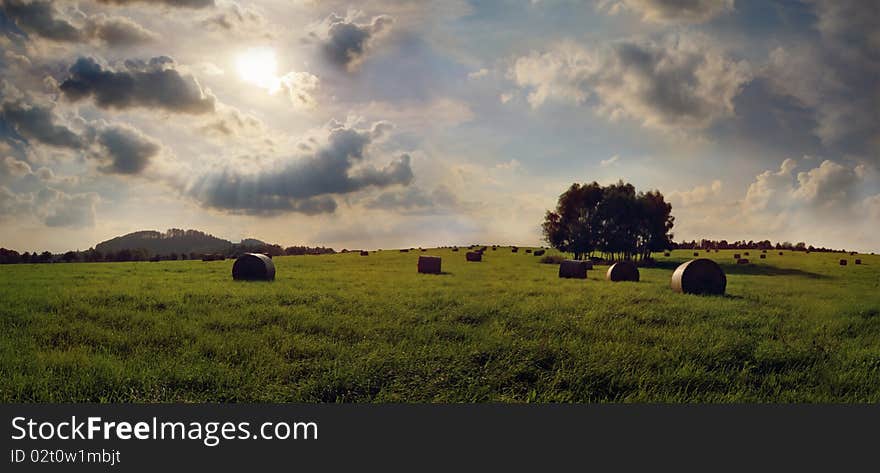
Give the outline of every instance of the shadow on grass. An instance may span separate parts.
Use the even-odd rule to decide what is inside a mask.
[[[726,274],[768,276],[795,276],[813,279],[831,279],[830,276],[812,272],[789,268],[781,268],[769,265],[752,263],[743,265],[739,265],[722,262],[718,263]],[[674,270],[685,261],[667,261],[658,261],[650,267],[654,268]]]
[[[446,271],[442,271],[439,273],[418,273],[419,275],[432,276],[449,276],[454,274],[454,273]]]

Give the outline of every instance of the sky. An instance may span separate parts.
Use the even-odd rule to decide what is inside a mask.
[[[482,243],[538,245],[544,214],[571,183],[628,181],[641,190],[660,190],[673,205],[675,239],[773,240],[866,251],[880,250],[880,5],[870,0],[537,0],[473,1],[144,0],[0,0],[0,246],[25,251],[86,249],[103,240],[138,230],[197,229],[235,241],[249,236],[284,245],[323,245],[338,248],[383,248]]]

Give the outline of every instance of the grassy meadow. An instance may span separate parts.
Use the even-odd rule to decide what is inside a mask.
[[[659,265],[642,269],[639,283],[612,283],[604,281],[605,266],[597,266],[586,281],[557,279],[557,265],[539,264],[539,256],[488,249],[481,263],[465,263],[464,250],[383,251],[364,257],[354,254],[276,257],[276,282],[232,282],[231,260],[74,264],[8,265],[0,268],[0,402],[165,402],[170,401],[283,402],[880,402],[880,256],[768,252],[766,261],[751,250],[751,265],[735,265],[731,250],[705,255],[721,263],[729,278],[726,297],[675,295],[668,286],[674,266],[692,257],[692,250],[656,255]],[[443,256],[443,275],[417,275],[416,260],[422,254]],[[847,267],[837,265],[840,257],[850,260]]]

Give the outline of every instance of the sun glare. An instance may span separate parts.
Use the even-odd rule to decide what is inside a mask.
[[[238,56],[236,63],[237,69],[239,74],[242,79],[248,82],[271,91],[278,88],[280,80],[277,75],[277,61],[275,51],[269,48],[254,48],[246,51]]]

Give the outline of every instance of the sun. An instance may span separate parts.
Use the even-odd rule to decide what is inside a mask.
[[[277,74],[277,70],[278,66],[275,51],[270,48],[262,47],[249,49],[238,56],[236,62],[236,67],[240,77],[245,81],[266,89],[270,91],[277,89],[280,80]]]

